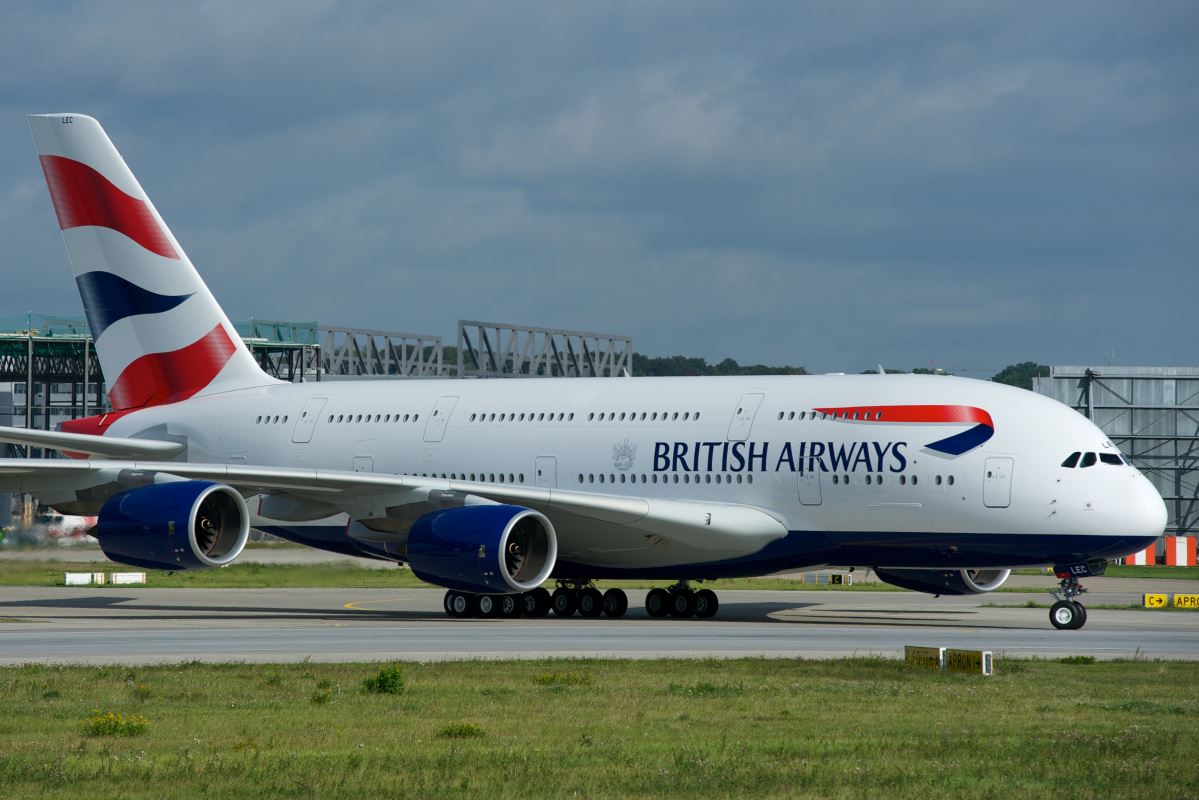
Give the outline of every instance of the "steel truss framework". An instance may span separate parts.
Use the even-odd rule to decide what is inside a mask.
[[[80,417],[111,410],[106,394],[107,385],[89,335],[61,335],[43,336],[38,333],[0,334],[0,382],[18,384],[25,401],[11,409],[12,416],[22,416],[26,427],[51,428],[55,419]],[[296,381],[319,372],[320,348],[315,345],[247,339],[247,344],[257,361],[268,374],[283,380]]]
[[[1073,407],[1091,419],[1132,462],[1152,481],[1164,498],[1169,514],[1166,533],[1172,535],[1196,534],[1199,513],[1199,368],[1167,367],[1102,367],[1054,366],[1048,378],[1034,378],[1034,390]]]
[[[522,326],[490,322],[458,320],[458,373],[460,377],[615,377],[631,374],[633,346],[631,337],[617,335]]]
[[[331,376],[428,377],[444,376],[442,338],[437,336],[363,329],[321,326],[321,357],[323,372]]]

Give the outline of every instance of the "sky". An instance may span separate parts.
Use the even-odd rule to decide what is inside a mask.
[[[452,345],[458,318],[628,334],[639,352],[803,366],[814,372],[931,366],[985,378],[1011,363],[1199,365],[1199,6],[1191,2],[729,2],[300,2],[96,3],[7,2],[0,13],[0,268],[8,273],[0,313],[82,314],[28,129],[26,114],[70,111],[97,116],[230,317],[291,320],[442,335]]]

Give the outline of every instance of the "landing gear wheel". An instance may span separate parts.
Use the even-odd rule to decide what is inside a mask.
[[[453,616],[453,613],[451,609],[451,598],[456,593],[452,590],[447,590],[443,598],[443,609],[447,616]]]
[[[532,618],[543,618],[549,613],[551,606],[551,598],[549,593],[544,587],[538,587],[525,593],[520,596],[520,610],[524,616]]]
[[[650,617],[661,618],[667,615],[671,599],[669,594],[666,590],[659,588],[655,588],[650,590],[646,597],[645,604],[646,612]]]
[[[719,607],[719,602],[716,594],[712,590],[706,589],[701,589],[694,594],[694,612],[696,617],[703,618],[711,618],[715,616]]]
[[[619,618],[624,616],[628,608],[628,599],[626,594],[623,590],[616,588],[610,588],[602,595],[602,602],[603,612],[606,616],[614,618]]]
[[[480,595],[477,600],[479,617],[494,617],[499,616],[500,606],[500,598],[493,595]]]
[[[1079,604],[1071,601],[1059,601],[1050,608],[1050,621],[1055,628],[1072,630],[1080,628],[1085,621],[1085,612]]]
[[[455,591],[451,591],[448,594],[445,602],[449,615],[456,618],[465,618],[473,616],[477,613],[478,605],[476,596],[469,594]]]
[[[577,596],[578,612],[581,617],[590,618],[594,618],[600,616],[603,611],[603,596],[599,591],[593,588],[588,588],[579,592]]]
[[[1079,613],[1078,620],[1074,628],[1075,629],[1080,629],[1086,624],[1087,618],[1087,612],[1085,606],[1081,603],[1074,601],[1074,603]]]
[[[577,597],[574,590],[564,587],[559,587],[553,593],[551,599],[551,607],[554,614],[560,617],[568,617],[574,614],[577,608]]]
[[[695,613],[695,600],[693,592],[684,590],[673,592],[670,598],[669,612],[672,617],[681,618],[692,617]]]
[[[511,594],[508,594],[498,597],[499,612],[499,616],[506,618],[513,618],[521,616],[521,595]]]

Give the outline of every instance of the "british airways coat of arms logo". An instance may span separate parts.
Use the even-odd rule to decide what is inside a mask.
[[[616,470],[624,472],[632,469],[636,458],[637,446],[627,438],[622,442],[618,443],[613,446],[612,453],[613,465]]]

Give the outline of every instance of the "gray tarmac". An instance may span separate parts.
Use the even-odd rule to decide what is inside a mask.
[[[1141,591],[1196,591],[1195,584],[1164,588],[1157,581],[1089,581],[1089,623],[1080,631],[1058,631],[1049,626],[1047,609],[1020,607],[1028,600],[1049,601],[1038,591],[941,598],[898,592],[721,591],[721,614],[714,620],[652,620],[641,610],[644,592],[630,591],[630,614],[624,619],[455,620],[444,617],[441,591],[428,589],[150,589],[138,587],[0,587],[0,663],[125,664],[177,663],[184,661],[225,662],[370,661],[574,657],[625,658],[795,657],[831,658],[861,655],[900,657],[906,644],[992,650],[997,656],[1056,658],[1067,655],[1091,655],[1101,659],[1124,658],[1199,660],[1199,612],[1105,609],[1139,602]]]

